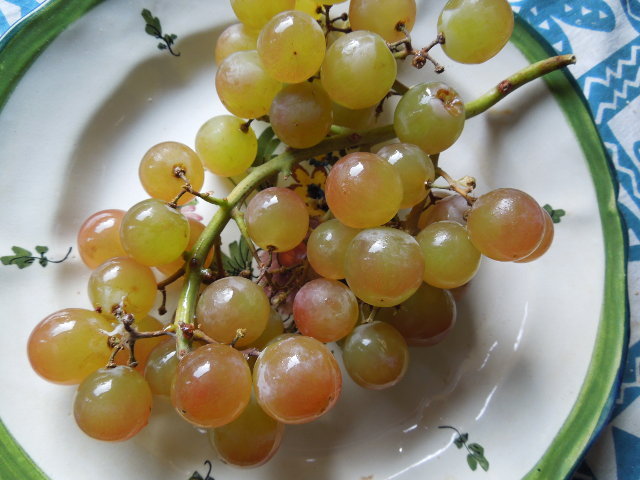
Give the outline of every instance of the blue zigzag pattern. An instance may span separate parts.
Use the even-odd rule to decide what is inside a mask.
[[[640,94],[640,71],[638,67],[640,55],[640,37],[621,48],[607,59],[593,68],[578,80],[592,108],[597,125],[605,123],[630,101]]]
[[[5,2],[16,7],[20,8],[20,18],[24,17],[30,12],[41,4],[35,0],[5,0]],[[8,20],[3,14],[0,10],[0,37],[11,25]]]

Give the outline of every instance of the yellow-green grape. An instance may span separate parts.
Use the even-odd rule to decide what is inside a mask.
[[[552,243],[554,236],[554,228],[553,221],[548,213],[543,209],[544,213],[545,223],[545,228],[542,240],[538,246],[534,251],[527,256],[521,259],[516,261],[516,263],[527,263],[537,259],[541,257],[550,247]]]
[[[233,53],[240,51],[251,50],[256,50],[259,31],[251,28],[239,22],[228,27],[221,33],[216,42],[215,51],[215,61],[218,66],[227,57]]]
[[[402,25],[408,33],[411,31],[415,22],[416,14],[416,4],[415,0],[351,0],[349,8],[349,19],[352,30],[365,30],[377,33],[388,42],[394,42],[402,39],[406,36],[397,26]]]
[[[456,61],[463,63],[481,63],[495,56],[504,46],[508,41],[512,33],[514,25],[514,18],[512,10],[507,0],[449,0],[440,14],[437,27],[439,32],[444,33],[445,41],[442,47],[447,56]]]
[[[307,148],[315,145],[325,138],[331,128],[332,120],[332,113],[331,102],[328,96],[319,85],[306,82],[286,86],[274,98],[269,114],[271,125],[275,133],[281,141],[294,148]]]
[[[189,238],[189,223],[184,215],[164,202],[156,199],[147,199],[136,204],[127,211],[121,223],[120,236],[123,247],[130,256],[143,265],[152,266],[165,264],[173,261],[182,255],[187,246]]]
[[[208,344],[193,351],[179,361],[171,391],[171,400],[179,415],[192,424],[205,428],[215,428],[229,423],[238,418],[249,402],[251,396],[252,382],[250,369],[242,353],[228,345],[218,344]]]
[[[127,256],[123,248],[120,241],[120,227],[122,219],[126,213],[122,210],[111,209],[97,212],[86,219],[83,223],[78,232],[77,239],[78,250],[82,260],[89,268],[93,269],[112,257]]]
[[[464,285],[475,276],[480,264],[481,254],[471,242],[466,228],[454,221],[441,221],[430,224],[415,237],[421,248],[425,262],[424,281],[436,287],[450,289]]]
[[[240,348],[254,341],[264,332],[271,311],[269,300],[262,288],[248,279],[236,276],[231,276],[220,279],[207,286],[200,296],[196,310],[196,316],[201,330],[215,340],[221,343],[230,343],[235,339],[238,329],[245,329],[245,335],[234,344]]]
[[[365,31],[355,31],[341,37],[334,42],[327,50],[321,70],[321,75],[323,87],[333,101],[350,109],[360,109],[376,105],[382,100],[389,91],[395,80],[397,72],[396,62],[385,41],[377,34]]]
[[[81,430],[92,438],[105,441],[124,441],[134,436],[147,424],[152,405],[152,395],[148,385],[143,376],[132,368],[124,366],[119,366],[112,368],[101,368],[86,378],[79,386],[74,399],[74,417]]]
[[[533,253],[541,242],[545,231],[545,217],[546,213],[531,196],[520,190],[508,188],[502,188],[494,190],[479,197],[475,202],[468,215],[467,222],[467,227],[472,242],[483,255],[498,261],[515,261],[520,260]]]
[[[364,230],[354,237],[347,250],[345,258],[345,277],[349,286],[355,295],[366,303],[380,307],[388,307],[396,305],[404,301],[416,291],[423,281],[424,269],[424,260],[418,243],[412,236],[403,231],[387,227],[382,227]]]
[[[200,190],[204,181],[204,170],[196,152],[180,142],[162,142],[150,148],[143,156],[138,169],[138,174],[141,184],[150,197],[169,202],[173,201],[182,190],[185,182],[177,172],[181,172],[194,190]],[[194,196],[186,192],[177,203],[183,205],[191,201]]]
[[[205,228],[204,224],[192,218],[187,218],[190,227],[189,230],[189,240],[185,252],[189,252],[193,247]],[[166,275],[172,275],[185,265],[185,259],[181,256],[172,262],[162,265],[155,266],[159,271]],[[209,265],[213,258],[213,248],[209,253],[205,261],[205,265]]]
[[[265,70],[256,50],[242,51],[231,54],[220,64],[215,77],[216,88],[220,99],[229,112],[238,117],[245,118],[257,118],[267,114],[274,97],[282,87],[282,83],[272,78]]]
[[[295,5],[295,10],[302,11],[315,18],[319,18],[321,14],[318,14],[318,7],[322,5],[325,2],[313,0],[296,0]]]
[[[213,429],[209,431],[209,439],[223,462],[242,467],[256,467],[265,463],[274,456],[280,446],[284,431],[284,425],[266,414],[258,404],[254,396],[252,396],[250,402],[240,416],[229,424]]]
[[[134,351],[137,364],[134,368],[140,373],[144,373],[150,353],[153,349],[164,341],[165,337],[161,336],[155,337],[141,338],[136,341]],[[158,320],[150,315],[137,317],[134,322],[134,327],[140,332],[152,332],[162,330],[165,326]],[[117,353],[114,360],[117,365],[121,365],[128,366],[130,354],[129,349],[125,348]]]
[[[326,45],[323,30],[313,17],[303,12],[294,10],[276,14],[262,29],[258,38],[257,50],[263,65],[268,74],[277,80],[288,83],[297,83],[302,82],[313,76],[319,70],[325,55]]]
[[[295,0],[231,0],[231,5],[234,12],[237,17],[241,22],[250,27],[258,30],[262,28],[272,17],[278,13],[289,10],[293,10],[295,6]]]
[[[394,128],[399,139],[403,142],[415,144],[428,154],[434,154],[439,153],[453,145],[463,130],[465,119],[465,110],[463,102],[455,90],[441,82],[420,83],[411,88],[401,99],[396,108],[394,115]]]
[[[376,107],[374,106],[355,110],[344,107],[332,101],[333,121],[335,125],[346,127],[355,130],[364,130],[373,127],[376,121]]]
[[[281,252],[293,249],[306,237],[309,224],[309,215],[304,201],[290,189],[279,187],[271,187],[257,193],[248,204],[245,217],[249,235],[254,242],[261,248]]]
[[[147,315],[155,302],[157,291],[155,278],[150,268],[140,264],[128,257],[117,257],[107,261],[93,271],[88,281],[88,291],[91,303],[96,310],[101,311],[104,315],[111,316],[113,308],[122,302],[125,312],[141,317]]]
[[[431,160],[420,148],[414,145],[406,143],[397,143],[384,146],[375,153],[393,166],[398,174],[402,183],[403,191],[403,198],[399,208],[408,208],[414,206],[426,197],[427,191],[425,184],[427,182],[433,182],[435,179],[435,169]]]
[[[438,221],[447,220],[456,221],[462,225],[466,224],[465,214],[469,211],[470,207],[465,198],[458,194],[450,194],[436,201],[435,205],[430,205],[423,213],[420,217],[418,224],[419,229],[423,229],[430,224]]]
[[[307,257],[313,269],[320,275],[326,278],[339,280],[345,278],[344,267],[344,262],[346,251],[352,239],[358,234],[360,230],[345,226],[336,219],[332,219],[321,224],[313,230],[309,237],[307,244]]]
[[[387,323],[378,321],[361,324],[345,339],[342,349],[345,368],[352,379],[359,385],[365,388],[378,390],[388,388],[398,383],[403,377],[408,366],[409,356],[407,344],[404,338],[394,327]]]
[[[355,326],[359,316],[359,310],[356,297],[346,285],[336,280],[320,278],[306,283],[296,294],[293,305],[293,313],[295,324],[301,334],[312,337],[324,343],[337,341],[351,332]]]
[[[423,283],[415,293],[404,302],[392,308],[383,308],[378,311],[376,319],[390,323],[401,333],[410,346],[428,346],[436,344],[443,340],[454,326],[456,318],[456,306],[452,294],[448,291]]]
[[[163,142],[152,147],[145,153],[140,163],[138,172],[142,186],[151,197],[169,202],[173,200],[183,189],[185,182],[176,172],[181,172],[189,184],[197,191],[201,189],[204,181],[204,170],[197,154],[190,147],[178,142]],[[181,205],[187,203],[193,199],[193,195],[186,193],[177,202]]]
[[[111,350],[108,345],[108,338],[114,328],[111,322],[97,312],[85,309],[69,308],[51,314],[38,323],[31,333],[27,345],[28,357],[32,367],[36,373],[48,381],[60,384],[78,384],[94,371],[106,364],[110,356]]]
[[[165,339],[165,340],[154,348],[150,353],[148,357],[144,373],[146,379],[153,394],[167,397],[170,395],[171,385],[174,379],[178,361],[176,353],[176,342],[174,338]]]
[[[196,150],[205,167],[214,174],[225,177],[239,175],[245,172],[251,165],[255,159],[258,147],[257,140],[254,130],[246,125],[245,121],[237,117],[229,115],[222,115],[211,118],[201,126],[196,135],[195,144]]]
[[[253,374],[253,384],[258,403],[269,416],[283,423],[290,424],[306,423],[314,420],[331,409],[338,399],[342,385],[342,378],[339,366],[331,351],[322,343],[312,338],[300,335],[291,335],[269,344],[262,352],[255,363]]]
[[[366,152],[354,152],[343,157],[333,166],[328,175],[325,186],[326,201],[331,211],[340,222],[352,228],[367,228],[381,225],[392,219],[399,210],[403,195],[401,180],[394,167],[377,155]]]

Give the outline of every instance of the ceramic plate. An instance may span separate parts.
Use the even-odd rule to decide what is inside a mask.
[[[483,261],[479,275],[458,294],[458,322],[452,334],[436,347],[411,350],[411,368],[399,386],[382,392],[363,391],[346,377],[343,395],[335,409],[315,423],[287,428],[283,447],[269,465],[247,472],[217,462],[204,434],[177,420],[166,400],[157,399],[149,426],[131,442],[108,444],[88,439],[76,428],[70,411],[74,389],[49,384],[31,372],[24,349],[32,327],[47,314],[65,307],[90,307],[85,288],[89,273],[74,251],[67,262],[21,269],[0,265],[2,320],[0,417],[5,428],[0,432],[0,478],[71,480],[93,478],[188,480],[194,472],[220,480],[303,478],[311,480],[511,478],[551,479],[567,477],[605,420],[614,395],[626,337],[625,244],[610,167],[588,111],[572,79],[563,71],[524,87],[487,113],[468,122],[458,143],[442,155],[441,166],[455,177],[476,176],[479,192],[506,186],[526,190],[542,204],[565,210],[552,249],[540,261],[523,265]],[[0,143],[1,173],[0,255],[8,255],[13,245],[33,250],[36,245],[47,245],[51,260],[64,255],[83,219],[104,208],[126,208],[146,196],[137,182],[138,159],[152,144],[171,139],[193,145],[195,132],[208,117],[225,112],[215,93],[212,54],[215,38],[233,19],[227,1],[59,1],[50,1],[4,38],[0,55]],[[442,77],[469,101],[530,61],[549,55],[549,47],[519,21],[512,42],[502,53],[482,66],[456,65],[435,49],[447,69]],[[148,8],[161,19],[165,32],[178,34],[178,58],[156,48],[158,42],[145,33],[140,10]],[[456,448],[457,434],[446,425],[468,434],[468,443],[480,444],[489,463],[488,473],[471,472],[465,450]],[[415,45],[427,44],[435,35],[435,8],[418,1],[421,13],[413,35]],[[407,83],[434,79],[436,75],[427,69],[402,73]],[[212,213],[199,204],[196,210],[205,217]]]

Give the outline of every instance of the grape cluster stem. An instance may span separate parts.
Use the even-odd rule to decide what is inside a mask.
[[[295,164],[304,160],[328,153],[366,145],[372,145],[396,138],[392,124],[360,132],[348,132],[328,137],[316,146],[305,149],[288,149],[272,159],[252,169],[246,177],[240,181],[227,197],[214,202],[219,208],[193,247],[191,255],[186,264],[186,279],[179,297],[174,321],[178,358],[182,358],[190,351],[194,325],[196,304],[202,280],[202,269],[204,261],[213,244],[234,214],[235,208],[261,183],[273,176],[290,172]],[[575,55],[560,55],[530,65],[504,80],[483,95],[465,105],[466,119],[471,118],[485,111],[514,90],[530,81],[575,62]],[[402,92],[402,85],[396,91]]]

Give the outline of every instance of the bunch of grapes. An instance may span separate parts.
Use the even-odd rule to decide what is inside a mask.
[[[363,388],[384,389],[399,383],[408,367],[409,346],[430,346],[442,340],[455,324],[456,308],[450,290],[468,283],[478,270],[482,256],[499,261],[528,262],[542,256],[554,237],[551,218],[532,197],[518,190],[503,187],[475,198],[473,178],[454,180],[440,167],[442,153],[459,138],[466,120],[498,99],[465,104],[454,88],[436,80],[407,88],[397,78],[397,62],[410,59],[416,68],[432,63],[436,72],[442,69],[429,53],[436,44],[454,61],[479,64],[495,55],[507,43],[513,27],[513,14],[506,0],[450,0],[441,12],[433,45],[415,49],[409,36],[416,17],[416,0],[352,0],[343,14],[333,15],[332,5],[343,1],[285,0],[230,0],[239,22],[222,33],[215,48],[217,93],[230,114],[210,118],[195,134],[194,148],[170,140],[151,147],[139,163],[139,179],[149,196],[126,211],[104,210],[89,217],[79,229],[78,246],[84,264],[93,269],[87,286],[92,309],[70,308],[51,314],[36,326],[28,342],[29,359],[37,374],[57,384],[78,384],[73,413],[79,427],[92,438],[110,441],[128,440],[147,424],[154,395],[169,396],[178,415],[197,427],[210,429],[210,439],[223,461],[241,466],[259,466],[274,455],[281,441],[285,424],[309,423],[329,411],[339,398],[344,377],[334,355],[340,352],[347,375]],[[326,214],[310,216],[304,197],[276,182],[298,163],[324,155],[328,172],[324,189]],[[220,232],[234,219],[254,258],[253,267],[232,274],[226,273],[220,247]],[[172,282],[183,284],[172,322],[167,325],[149,315],[161,291]],[[240,182],[225,199],[201,191],[206,171]],[[185,216],[180,210],[195,197],[218,206],[208,226]],[[266,121],[281,144],[277,154],[263,158],[255,131]],[[392,95],[402,96],[394,111],[392,126],[374,126],[378,114]],[[529,71],[529,79],[563,65],[558,62]]]

